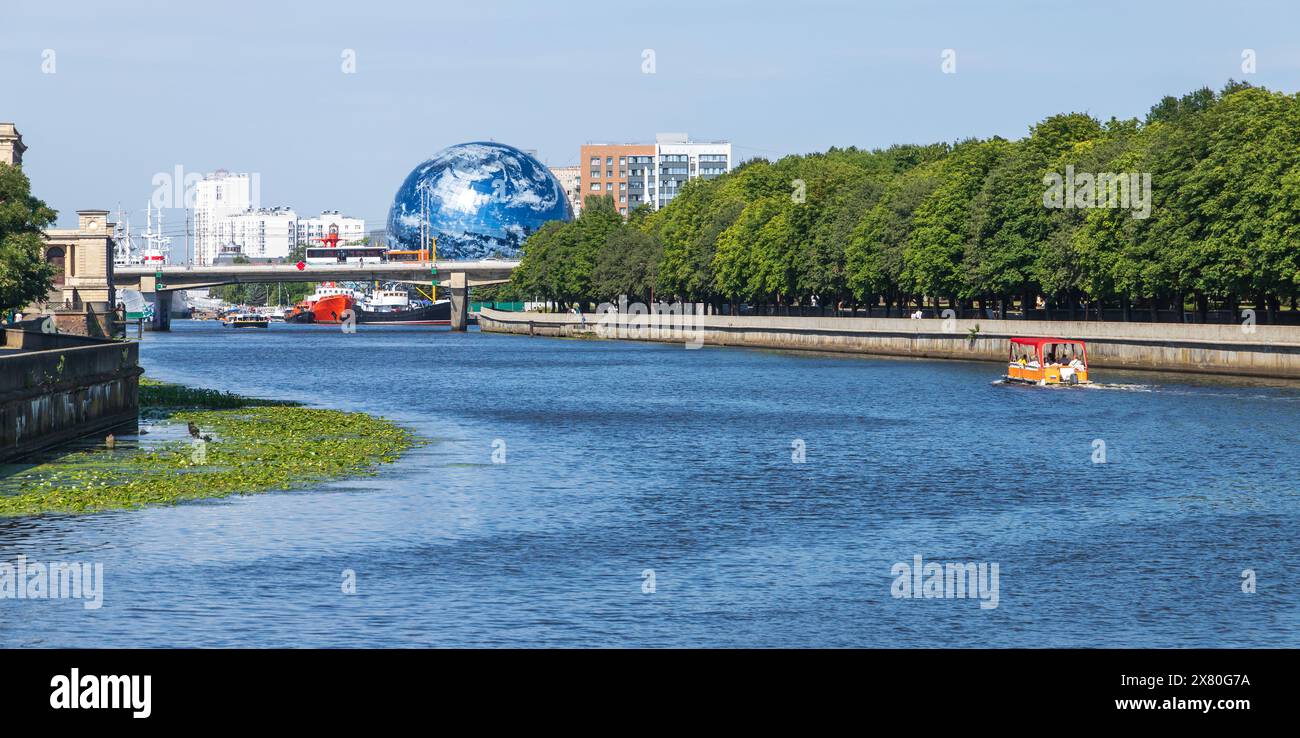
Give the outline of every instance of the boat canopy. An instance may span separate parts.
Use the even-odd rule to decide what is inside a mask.
[[[1013,337],[1009,339],[1012,344],[1018,344],[1039,347],[1051,344],[1071,344],[1087,347],[1083,340],[1041,337]]]
[[[1078,347],[1070,353],[1079,353],[1086,368],[1088,363],[1086,343],[1082,340],[1047,337],[1010,337],[1009,342],[1009,356],[1011,361],[1015,361],[1016,346],[1032,347],[1033,354],[1041,364],[1044,360],[1044,348],[1054,346],[1071,346]]]

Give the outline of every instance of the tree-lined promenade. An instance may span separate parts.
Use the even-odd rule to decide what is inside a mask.
[[[770,162],[755,159],[716,179],[692,181],[659,213],[639,208],[624,223],[609,196],[588,198],[581,217],[570,223],[551,222],[530,237],[510,288],[524,297],[554,301],[561,307],[629,298],[707,302],[720,312],[746,305],[761,311],[851,310],[858,314],[903,316],[919,307],[956,310],[965,315],[1043,307],[1034,317],[1153,320],[1161,310],[1203,322],[1212,310],[1256,309],[1258,322],[1277,322],[1280,310],[1294,316],[1300,278],[1300,98],[1231,81],[1220,94],[1207,89],[1159,101],[1144,119],[1099,121],[1082,112],[1050,116],[1019,140],[971,139],[952,144],[898,145],[882,150],[837,149]]]

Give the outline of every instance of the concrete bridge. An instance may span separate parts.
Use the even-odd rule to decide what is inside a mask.
[[[153,330],[169,330],[173,291],[243,283],[322,282],[326,281],[347,282],[383,281],[425,285],[435,284],[449,292],[451,301],[451,325],[453,330],[465,330],[468,322],[468,288],[506,282],[520,262],[501,260],[440,260],[436,262],[424,261],[360,264],[305,264],[301,270],[296,264],[239,264],[202,266],[174,265],[159,267],[137,265],[113,267],[111,277],[114,288],[138,289],[155,305]]]

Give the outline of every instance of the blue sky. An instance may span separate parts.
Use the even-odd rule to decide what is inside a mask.
[[[73,223],[77,208],[127,209],[140,227],[155,173],[223,169],[259,173],[263,206],[291,205],[302,214],[337,208],[380,228],[394,193],[411,168],[446,145],[488,138],[535,151],[547,165],[575,164],[584,141],[651,141],[656,131],[685,131],[697,138],[731,140],[740,159],[853,145],[869,147],[995,135],[1020,137],[1031,124],[1054,112],[1085,111],[1100,118],[1141,116],[1161,97],[1236,78],[1290,93],[1300,88],[1300,8],[1284,2],[790,2],[496,2],[332,2],[113,3],[7,0],[0,14],[0,121],[16,122],[30,149],[24,163],[36,193]],[[1257,73],[1242,74],[1242,50],[1256,51]],[[943,49],[956,51],[956,74],[941,73]],[[168,212],[168,233],[183,234],[183,213]],[[356,74],[342,73],[344,49],[356,50]],[[644,49],[655,51],[655,74],[642,73]],[[41,69],[46,49],[55,51],[53,75]]]

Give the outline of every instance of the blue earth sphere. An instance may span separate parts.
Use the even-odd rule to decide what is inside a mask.
[[[554,220],[572,221],[573,214],[561,184],[546,166],[518,148],[494,142],[469,142],[448,147],[413,169],[397,191],[388,216],[388,244],[391,249],[419,250],[421,222],[427,217],[429,233],[435,239],[438,259],[478,259],[490,257],[516,258],[525,239],[544,224]]]

